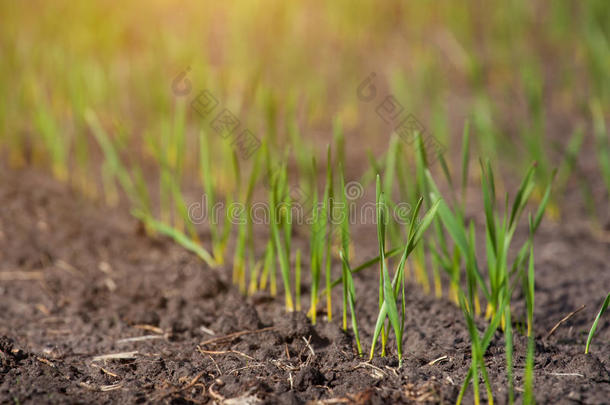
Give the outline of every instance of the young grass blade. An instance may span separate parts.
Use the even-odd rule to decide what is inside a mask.
[[[271,225],[271,233],[279,260],[281,273],[283,281],[285,293],[285,301],[286,311],[291,312],[295,309],[292,298],[290,278],[290,273],[289,252],[286,251],[288,241],[283,241],[280,233],[281,217],[279,199],[285,176],[286,167],[283,164],[279,176],[275,177],[270,193]]]
[[[466,120],[464,126],[462,142],[462,160],[461,183],[461,196],[462,214],[464,214],[466,198],[466,193],[468,182],[469,172],[470,150],[470,139],[469,122],[470,121]]]
[[[517,225],[515,223],[520,213],[525,206],[534,187],[534,176],[536,169],[536,165],[534,162],[530,167],[519,188],[514,200],[513,205],[511,212],[509,224],[509,229],[510,229]]]
[[[352,273],[355,274],[364,270],[374,265],[379,262],[381,256],[376,256],[373,258],[368,260],[352,269]],[[384,255],[387,259],[395,256],[404,250],[401,246],[396,248],[392,249],[385,252]],[[342,278],[337,278],[332,282],[331,287],[334,288],[342,282]]]
[[[380,310],[375,329],[374,338],[371,350],[370,357],[371,359],[373,357],[375,345],[380,332],[382,332],[382,356],[385,355],[386,332],[384,325],[386,316],[385,312],[382,317],[382,308],[387,306],[384,299],[384,275],[385,259],[384,255],[385,251],[385,226],[382,206],[383,198],[381,188],[381,182],[379,174],[376,175],[376,209],[377,233],[380,259],[379,280],[379,310]]]
[[[527,314],[527,333],[528,341],[526,357],[526,361],[524,375],[524,393],[523,404],[533,404],[534,402],[533,390],[534,382],[533,368],[534,364],[534,335],[533,331],[534,291],[535,282],[534,273],[534,257],[533,244],[530,248],[530,253],[527,280],[526,298]],[[530,239],[533,237],[532,228],[533,230],[531,214],[529,219],[530,225]]]
[[[46,102],[44,101],[39,103],[39,107],[36,112],[34,121],[37,129],[40,133],[43,141],[50,156],[52,170],[54,175],[58,180],[63,181],[68,180],[68,171],[67,164],[69,144],[69,138],[62,135],[59,126],[53,114],[49,109]]]
[[[238,232],[233,263],[233,282],[237,284],[241,293],[246,294],[246,262],[245,258],[246,254],[245,249],[248,222],[247,221],[247,215],[246,210],[242,210],[239,214],[239,219]]]
[[[467,258],[469,250],[468,243],[468,239],[466,235],[465,228],[458,220],[446,203],[440,199],[438,209],[438,214],[444,227],[452,238],[458,249],[461,256]],[[474,273],[483,292],[487,300],[490,300],[491,295],[484,281],[475,258],[475,262],[472,264]],[[433,181],[430,172],[426,169],[426,176],[432,188],[430,193],[433,198],[438,198],[440,194]]]
[[[345,166],[345,139],[343,131],[343,126],[341,121],[338,117],[333,120],[333,138],[336,151],[337,155],[337,160],[340,166]]]
[[[208,140],[203,131],[200,131],[199,136],[199,168],[204,190],[205,196],[206,207],[204,207],[208,213],[212,213],[216,203],[215,196],[215,192],[213,184],[210,158],[209,155],[209,145]],[[222,237],[215,220],[211,219],[209,224],[212,242],[212,251],[215,261],[221,264],[224,262],[224,248],[221,241]]]
[[[246,256],[249,256],[250,260],[250,284],[249,291],[250,295],[254,294],[257,290],[257,274],[259,269],[252,263],[255,259],[254,233],[252,216],[250,214],[251,212],[253,195],[260,168],[261,154],[257,154],[252,167],[246,191],[244,210],[246,215],[244,217],[246,223],[245,228],[245,233],[243,251],[244,261],[247,261]]]
[[[349,257],[349,246],[350,242],[349,225],[349,209],[346,195],[344,175],[342,165],[340,165],[340,209],[341,209],[340,216],[341,244],[341,253],[345,255],[347,260]],[[348,291],[348,280],[343,272],[342,281],[343,279],[343,329],[347,331],[347,321]]]
[[[324,238],[326,239],[325,264],[326,293],[327,311],[327,317],[329,322],[332,321],[332,276],[331,272],[332,268],[331,250],[333,231],[333,222],[331,217],[333,212],[333,200],[334,196],[333,191],[333,182],[331,154],[330,144],[327,149],[327,168],[326,187],[324,197],[323,214],[322,212],[325,233]],[[324,243],[323,238],[320,243]]]
[[[352,274],[347,257],[341,249],[340,253],[340,257],[342,261],[343,277],[346,281],[347,291],[347,296],[350,309],[351,316],[352,328],[356,340],[357,348],[359,356],[362,356],[362,348],[359,334],[357,324],[357,320],[355,312],[355,297],[356,297]]]
[[[156,231],[173,239],[177,243],[198,256],[211,267],[215,267],[217,264],[209,253],[202,247],[188,238],[188,236],[172,227],[143,214],[143,213],[137,210],[135,210],[131,213],[137,218]]]
[[[422,238],[424,234],[435,218],[437,212],[440,208],[443,201],[442,199],[438,199],[433,203],[431,207],[426,213],[416,227],[411,230],[406,252],[408,256],[413,250]],[[419,208],[414,211],[414,215],[411,220],[412,224],[417,221],[417,217],[415,215],[419,210]],[[421,198],[420,200],[417,206],[421,205]]]
[[[310,231],[310,259],[311,281],[311,294],[309,315],[313,324],[316,325],[317,306],[319,295],[319,287],[321,268],[321,258],[322,256],[320,247],[322,244],[320,234],[323,232],[321,214],[318,200],[317,181],[317,166],[315,156],[312,159],[312,171],[313,175],[312,182],[313,198],[312,219]]]
[[[508,388],[508,394],[509,404],[514,404],[514,391],[513,368],[513,339],[511,319],[511,312],[510,305],[506,305],[504,310],[505,326],[504,336],[505,340],[505,346],[506,368]]]
[[[542,220],[551,195],[552,184],[558,170],[554,170],[551,176],[551,180],[547,186],[537,210],[533,221],[530,225],[530,237],[524,244],[519,251],[513,263],[510,274],[512,276],[517,273],[519,269],[521,269],[524,262],[527,258],[528,252],[533,242],[533,234],[535,234]]]
[[[274,254],[273,255],[274,245],[273,240],[269,240],[266,247],[265,252],[263,268],[262,272],[259,286],[260,290],[265,290],[267,286],[268,281],[270,280],[270,292],[271,296],[276,297],[276,291],[275,275],[276,271],[275,267]]]
[[[458,399],[457,404],[460,404],[465,391],[472,378],[475,395],[474,401],[477,405],[480,401],[478,390],[478,370],[482,374],[488,397],[488,403],[493,405],[493,395],[484,359],[484,355],[491,339],[501,320],[503,315],[505,300],[503,302],[502,309],[496,315],[486,330],[482,340],[475,325],[472,313],[468,306],[467,302],[462,290],[459,290],[459,301],[466,320],[468,329],[471,339],[473,362],[461,389]]]
[[[296,311],[301,311],[301,250],[297,248],[296,252],[295,263],[295,292],[296,302],[295,307]]]
[[[597,328],[599,321],[601,317],[607,309],[610,303],[610,293],[609,293],[603,303],[593,323],[589,332],[586,344],[585,350],[585,354],[588,354],[590,345]]]
[[[494,334],[500,325],[503,313],[502,314],[499,310],[494,316],[488,326],[481,340],[480,347],[483,354],[486,352],[489,345]],[[478,380],[477,365],[474,363],[475,359],[473,356],[473,363],[469,369],[460,391],[456,404],[460,405],[466,390],[472,380],[473,376],[476,373]],[[463,291],[459,289],[460,302],[465,302],[465,297],[463,297]],[[462,309],[468,308],[461,304]],[[465,317],[471,316],[465,313]]]
[[[489,236],[488,240],[493,250],[493,254],[497,257],[499,247],[497,246],[498,240],[496,233],[496,227],[494,214],[495,208],[495,191],[493,185],[493,175],[491,170],[486,171],[486,167],[481,160],[482,187],[485,211],[486,223],[486,229]],[[488,169],[490,166],[489,162],[487,162]]]

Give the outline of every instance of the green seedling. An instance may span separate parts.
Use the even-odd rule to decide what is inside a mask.
[[[345,284],[344,295],[344,306],[346,303],[349,305],[351,317],[351,323],[357,347],[358,355],[362,356],[363,353],[357,324],[357,320],[355,310],[356,293],[352,275],[352,271],[350,268],[347,254],[342,250],[340,250],[340,257],[342,261],[342,278]],[[346,320],[344,314],[344,330],[347,330]]]
[[[607,309],[610,303],[610,293],[609,293],[603,303],[593,323],[589,332],[585,348],[585,354],[588,354],[590,345],[597,328],[599,321],[601,317]]]
[[[295,263],[295,296],[296,298],[295,303],[295,307],[296,311],[301,311],[302,307],[301,302],[301,285],[302,281],[301,274],[301,250],[297,248],[296,252]]]
[[[333,120],[333,141],[335,149],[337,156],[337,161],[338,165],[345,167],[345,139],[342,122],[338,117]]]
[[[286,189],[286,168],[284,163],[281,168],[278,175],[274,177],[269,198],[270,203],[271,219],[270,223],[272,239],[274,243],[280,267],[285,293],[285,307],[288,312],[294,311],[294,306],[291,289],[290,274],[290,244],[291,222],[290,212],[291,208],[290,196],[284,192]],[[282,201],[282,195],[286,195]],[[283,229],[279,228],[283,225]]]
[[[346,195],[344,174],[342,165],[340,165],[340,198],[341,198],[339,207],[341,212],[339,214],[340,225],[341,247],[340,254],[342,258],[342,274],[343,296],[343,330],[347,331],[347,310],[350,292],[349,291],[349,281],[346,272],[349,267],[350,238],[349,223],[349,209]],[[349,271],[351,277],[351,268]]]
[[[531,167],[521,184],[511,208],[508,205],[508,196],[506,196],[506,208],[502,217],[499,216],[495,204],[495,185],[493,173],[490,164],[481,162],[483,196],[486,220],[486,230],[487,276],[489,284],[483,278],[476,260],[475,251],[476,246],[474,228],[471,223],[469,235],[459,218],[459,214],[453,213],[444,202],[439,208],[439,217],[465,261],[468,296],[464,295],[460,289],[460,302],[468,324],[474,317],[478,299],[476,292],[479,287],[484,294],[488,305],[487,315],[493,325],[497,319],[497,326],[502,325],[505,333],[509,403],[515,398],[512,389],[513,382],[512,365],[512,331],[510,307],[511,296],[514,288],[510,278],[523,273],[523,266],[528,255],[532,253],[532,242],[534,234],[540,224],[550,193],[550,185],[548,185],[534,219],[530,219],[530,238],[523,245],[511,267],[507,264],[507,254],[517,223],[534,187],[533,181],[535,166]],[[486,346],[480,344],[476,330],[469,327],[473,354],[472,375],[466,380],[460,395],[460,401],[471,377],[477,374],[477,370],[482,373],[490,399],[491,395],[482,358]],[[532,303],[527,305],[533,316],[533,260],[530,255],[530,265],[524,290],[525,294]],[[431,177],[430,172],[425,171],[433,197],[439,195],[438,190]],[[473,386],[475,393],[475,403],[479,402],[478,380],[474,377]],[[531,318],[528,323],[530,332],[533,322]]]
[[[199,135],[199,169],[205,194],[205,200],[207,213],[210,218],[209,224],[212,242],[212,250],[214,261],[220,265],[224,264],[224,257],[230,232],[230,214],[227,209],[222,228],[216,223],[216,219],[210,216],[215,215],[216,205],[217,201],[215,197],[215,189],[213,183],[213,177],[209,152],[209,145],[207,136],[202,130]],[[226,201],[227,207],[231,206],[229,198]]]
[[[321,262],[323,255],[323,241],[324,229],[322,216],[322,212],[318,203],[318,194],[316,185],[317,169],[315,158],[312,161],[314,175],[312,188],[313,192],[312,222],[310,229],[310,261],[311,283],[311,294],[309,315],[313,324],[316,325],[317,311],[317,306],[319,299],[319,287],[321,271]]]
[[[436,217],[433,224],[433,231],[426,244],[433,247],[432,252],[432,262],[446,272],[450,280],[449,296],[457,305],[458,301],[458,293],[460,282],[460,264],[465,251],[460,249],[456,246],[452,248],[443,229],[443,225],[440,217]],[[416,136],[416,181],[418,194],[423,195],[427,206],[431,206],[433,199],[441,197],[431,176],[427,175],[429,171],[426,153],[421,136]],[[461,211],[458,211],[456,216],[452,219],[455,223],[455,226],[464,226]],[[435,285],[440,286],[440,276],[435,273]],[[441,207],[447,207],[444,202]],[[447,171],[448,180],[450,178]],[[440,290],[441,286],[436,289]]]
[[[527,321],[527,333],[528,341],[526,357],[526,362],[524,376],[524,389],[523,404],[534,404],[534,399],[533,391],[534,383],[534,375],[533,371],[534,365],[534,354],[535,346],[533,329],[534,317],[534,291],[535,283],[534,256],[533,245],[530,244],[529,264],[526,281],[527,285],[525,289],[526,293]],[[530,238],[534,234],[530,232]],[[530,217],[530,223],[531,225],[531,215]]]
[[[50,165],[54,176],[61,181],[68,181],[68,160],[69,138],[63,135],[56,118],[46,102],[42,101],[37,105],[39,106],[36,112],[34,122],[37,130],[41,135],[42,140],[50,159]]]
[[[188,236],[176,229],[141,212],[136,209],[132,211],[132,214],[146,225],[157,232],[173,239],[178,244],[185,248],[185,249],[194,253],[199,257],[207,264],[211,267],[217,266],[217,264],[210,253],[198,244],[191,240]]]
[[[274,251],[274,245],[272,240],[269,240],[266,247],[265,252],[263,268],[261,275],[260,282],[259,286],[260,290],[266,290],[268,281],[270,286],[270,292],[271,296],[275,297],[277,293],[276,272],[274,256],[273,249]]]
[[[257,290],[257,277],[258,267],[255,262],[253,223],[250,213],[251,213],[253,194],[258,177],[260,161],[258,154],[253,164],[245,194],[238,200],[243,201],[243,208],[240,214],[240,220],[234,258],[234,271],[233,275],[239,285],[242,292],[245,292],[246,284],[246,264],[250,265],[250,282],[248,290],[250,294],[254,294]],[[239,173],[239,166],[237,162],[236,154],[234,154],[234,166],[236,169],[236,173]]]
[[[323,206],[321,216],[321,224],[323,234],[319,234],[319,242],[320,258],[324,248],[325,260],[326,301],[327,305],[327,318],[329,322],[332,321],[332,276],[331,272],[332,266],[331,248],[332,244],[333,222],[331,217],[333,212],[333,200],[334,196],[333,187],[333,178],[331,156],[331,149],[328,145],[327,154],[327,160],[326,185],[324,195]]]
[[[402,364],[402,338],[404,330],[404,270],[407,259],[433,220],[441,201],[437,199],[419,223],[417,219],[422,203],[422,199],[419,200],[411,219],[407,242],[404,246],[402,255],[392,280],[390,278],[385,255],[385,237],[386,233],[385,220],[385,203],[379,175],[376,184],[377,222],[377,230],[379,243],[380,269],[380,307],[371,347],[370,358],[374,355],[377,342],[381,333],[382,339],[382,356],[385,355],[385,345],[387,341],[387,335],[385,325],[386,318],[388,318],[396,336],[398,359]],[[396,301],[401,287],[403,300],[403,314],[399,319]]]

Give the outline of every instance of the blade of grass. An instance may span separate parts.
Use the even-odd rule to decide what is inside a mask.
[[[323,213],[322,212],[326,242],[325,261],[326,298],[327,306],[327,317],[329,322],[332,321],[332,276],[331,272],[332,268],[331,250],[333,229],[333,224],[331,218],[333,211],[333,200],[334,196],[333,191],[333,177],[332,172],[331,149],[329,144],[327,151],[327,168],[326,187],[324,197]]]
[[[350,309],[352,328],[356,342],[359,356],[362,356],[363,353],[357,324],[357,320],[355,312],[355,304],[356,296],[355,289],[352,276],[352,271],[350,268],[347,256],[344,253],[342,249],[340,252],[340,257],[342,261],[343,277],[346,281],[347,291],[347,296]]]
[[[280,269],[284,286],[285,294],[285,303],[286,311],[290,312],[294,311],[294,305],[291,291],[289,253],[286,249],[286,240],[282,241],[280,230],[281,220],[280,203],[279,198],[286,171],[285,165],[282,165],[279,176],[274,179],[270,193],[271,224],[271,233],[275,246],[280,265]]]
[[[585,354],[589,354],[589,348],[601,317],[607,309],[610,303],[610,293],[609,293],[603,303],[593,323],[589,332],[585,348]]]
[[[297,248],[296,252],[295,263],[295,292],[296,302],[295,307],[296,311],[301,311],[301,250]]]
[[[346,256],[347,260],[349,257],[350,234],[349,225],[349,211],[345,187],[345,182],[343,170],[343,167],[340,163],[340,189],[339,193],[341,198],[339,207],[341,211],[340,213],[339,224],[341,232],[341,254]],[[342,272],[343,292],[343,331],[347,330],[347,309],[349,297],[348,298],[349,293],[348,289],[349,287],[347,278],[344,271]]]
[[[534,313],[534,289],[535,285],[534,264],[534,255],[533,246],[530,246],[529,261],[527,277],[526,301],[527,311],[527,333],[528,341],[526,357],[526,362],[524,376],[524,391],[523,404],[533,404],[534,402],[533,390],[534,384],[534,376],[533,372],[534,362],[534,335],[533,331]],[[533,238],[532,227],[530,224],[530,237]],[[530,223],[532,223],[530,215]]]
[[[135,210],[131,213],[137,218],[144,222],[148,226],[160,233],[173,239],[177,243],[198,256],[211,267],[215,267],[217,264],[208,251],[190,239],[185,234],[170,226],[145,215],[141,211]]]

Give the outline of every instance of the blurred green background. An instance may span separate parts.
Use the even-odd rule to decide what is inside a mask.
[[[320,150],[332,139],[332,122],[341,121],[345,134],[349,169],[356,170],[362,163],[368,148],[378,155],[386,149],[392,130],[375,112],[375,106],[359,101],[355,89],[370,72],[377,73],[379,93],[392,96],[450,151],[458,150],[464,120],[469,119],[478,151],[501,165],[520,171],[534,159],[540,163],[539,175],[549,178],[551,167],[560,165],[570,147],[593,154],[595,116],[607,148],[607,133],[602,121],[609,116],[610,83],[610,7],[607,0],[577,1],[440,1],[432,2],[316,1],[138,1],[126,2],[110,1],[71,2],[63,1],[2,2],[0,32],[0,145],[4,158],[14,166],[28,164],[53,167],[56,176],[86,186],[88,173],[96,172],[98,164],[83,111],[91,108],[119,146],[132,148],[129,156],[142,162],[156,160],[146,139],[161,139],[184,121],[186,147],[172,151],[183,155],[185,177],[196,164],[195,148],[187,147],[203,123],[186,105],[199,90],[207,89],[260,138],[271,136],[287,143],[291,130],[298,129],[303,147]],[[172,93],[172,80],[187,68],[193,93],[185,97]],[[599,173],[595,158],[581,161],[585,171]],[[591,175],[592,182],[604,176]]]

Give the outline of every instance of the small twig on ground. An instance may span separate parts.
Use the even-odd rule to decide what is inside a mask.
[[[44,358],[38,357],[36,357],[36,360],[45,364],[53,368],[55,368],[55,365],[50,361]]]
[[[246,358],[250,360],[255,360],[254,358],[244,353],[237,351],[233,350],[221,351],[210,351],[204,350],[199,346],[197,346],[197,350],[202,354],[206,354],[208,355],[212,354],[216,355],[229,354],[234,354],[245,357]]]
[[[282,360],[276,360],[272,359],[271,358],[270,363],[274,365],[281,370],[286,371],[294,371],[296,372],[300,370],[303,364],[302,362],[299,366],[294,366]]]
[[[267,327],[262,329],[254,330],[249,330],[236,332],[228,335],[207,340],[200,343],[201,346],[206,345],[214,343],[218,343],[227,341],[231,341],[235,339],[244,335],[261,333],[273,330],[276,328],[274,327]]]
[[[200,326],[200,330],[207,334],[212,335],[210,336],[214,336],[217,334],[214,331],[204,326]]]
[[[397,371],[397,369],[391,367],[386,365],[385,368],[389,370],[397,377],[399,377],[399,375]]]
[[[209,355],[207,355],[212,362],[215,366],[218,372],[218,376],[221,376],[223,374],[221,370],[216,362],[212,356],[208,354]]]
[[[428,365],[432,366],[441,361],[448,359],[448,358],[447,354],[429,362]]]
[[[328,405],[337,404],[348,403],[353,402],[353,401],[347,398],[332,398],[330,399],[323,399],[316,402],[318,404],[325,404],[323,405],[330,404]]]
[[[177,394],[181,392],[189,389],[195,386],[201,378],[205,373],[205,371],[203,371],[198,374],[186,385],[180,388],[178,388],[163,394],[158,397],[155,401]],[[205,393],[205,387],[202,383],[203,389]]]
[[[100,390],[103,392],[115,390],[122,388],[122,382],[120,382],[118,383],[109,385],[101,386],[100,385]]]
[[[97,387],[91,384],[84,382],[79,382],[78,385],[79,386],[82,388],[92,391],[96,391],[98,390]]]
[[[162,329],[158,327],[152,325],[144,324],[135,324],[137,325],[133,325],[133,327],[139,329],[144,330],[155,333],[160,335],[164,335],[165,331]]]
[[[552,373],[547,373],[548,375],[557,376],[567,376],[582,377],[586,377],[582,374],[578,373],[566,373],[550,372]]]
[[[47,359],[40,357],[36,356],[36,360],[52,368],[65,379],[69,381],[70,381],[70,377],[62,372],[61,370],[56,367],[54,363],[53,363]]]
[[[117,378],[123,378],[118,375],[96,364],[92,364],[92,366],[98,368],[104,373],[110,376]]]
[[[568,320],[577,313],[583,310],[586,306],[587,305],[582,305],[582,306],[570,313],[558,322],[547,334],[544,339],[548,339],[556,330],[562,324]]]
[[[379,368],[368,362],[364,362],[360,363],[351,370],[355,370],[359,368],[369,367],[378,373],[373,373],[373,377],[379,379],[385,377],[383,376],[387,376],[386,372]]]
[[[264,367],[264,364],[251,364],[253,365],[249,365],[242,367],[236,368],[231,370],[226,373],[227,375],[230,374],[234,373],[238,371],[244,370],[252,368],[260,367]]]
[[[128,343],[143,341],[148,340],[162,339],[165,337],[161,335],[145,335],[143,336],[128,338],[121,339],[116,341],[117,344]]]
[[[305,343],[307,347],[310,351],[312,356],[316,357],[315,356],[315,353],[313,349],[310,344],[311,338],[311,336],[309,336],[309,337],[306,341],[305,337],[302,337],[302,338]]]
[[[92,361],[113,360],[131,359],[135,359],[137,354],[138,354],[138,351],[133,351],[129,352],[123,352],[103,355],[95,356],[92,360]]]

